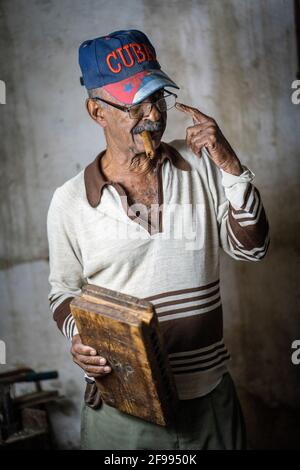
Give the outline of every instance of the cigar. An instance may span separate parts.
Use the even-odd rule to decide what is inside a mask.
[[[146,154],[148,158],[153,159],[155,151],[153,146],[151,137],[149,131],[144,130],[144,131],[141,132],[141,136],[143,140],[144,145]]]

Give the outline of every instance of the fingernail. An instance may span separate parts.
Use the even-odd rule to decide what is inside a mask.
[[[93,350],[89,353],[92,355],[96,355],[98,353],[94,350]]]
[[[103,365],[106,363],[106,360],[103,358],[100,359],[100,364]]]
[[[105,372],[110,372],[111,368],[110,370],[110,367],[106,366],[104,369]]]

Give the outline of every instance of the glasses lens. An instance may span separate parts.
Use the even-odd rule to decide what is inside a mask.
[[[131,118],[134,119],[140,119],[143,117],[149,116],[149,115],[151,112],[151,103],[147,102],[136,105],[134,105],[130,108],[129,113]]]
[[[157,101],[156,106],[158,107],[159,111],[163,112],[168,110],[175,106],[176,97],[173,95],[168,95],[163,98]]]
[[[158,109],[160,112],[164,112],[174,107],[176,101],[176,97],[173,95],[166,95],[166,96],[158,100],[154,103],[153,104],[148,102],[142,103],[138,105],[134,105],[130,107],[129,114],[132,119],[141,119],[142,117],[146,117],[150,115],[152,107],[155,103],[155,105]]]

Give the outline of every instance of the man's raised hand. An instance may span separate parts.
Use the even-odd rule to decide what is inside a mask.
[[[215,120],[193,107],[177,102],[175,106],[176,109],[188,115],[193,119],[194,125],[187,128],[186,131],[186,142],[188,147],[192,150],[194,154],[201,158],[202,148],[206,148],[210,157],[217,166],[227,172],[237,175],[241,174],[243,171],[239,160],[234,151],[223,135]]]

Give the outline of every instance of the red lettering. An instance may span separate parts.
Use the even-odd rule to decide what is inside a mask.
[[[134,64],[134,58],[133,58],[131,53],[129,50],[129,45],[126,45],[122,48],[121,47],[116,50],[120,57],[123,63],[126,67],[132,67]],[[126,50],[127,53],[129,58],[130,58],[130,62],[128,63],[125,58],[122,50],[123,49]]]
[[[144,62],[146,60],[146,56],[142,49],[142,45],[141,45],[137,43],[131,43],[130,45],[136,57],[137,57],[138,63]]]
[[[118,67],[116,68],[111,64],[112,59],[118,61],[117,53],[125,67],[132,67],[135,63],[135,59],[131,51],[132,50],[136,58],[138,63],[146,61],[156,61],[155,51],[148,45],[135,43],[130,43],[113,51],[107,55],[106,60],[108,66],[110,70],[114,73],[119,73],[122,69],[121,63],[113,64]],[[126,51],[128,57],[126,58],[123,51]]]
[[[121,64],[118,64],[118,68],[113,68],[112,64],[110,62],[111,58],[117,60],[117,58],[116,51],[114,51],[107,55],[106,60],[108,66],[110,70],[114,73],[118,73],[120,72],[122,68]]]
[[[153,61],[151,60],[156,61],[156,57],[155,57],[154,53],[150,47],[150,46],[144,44],[143,46],[145,51],[146,51],[147,56],[147,60],[151,61]]]

